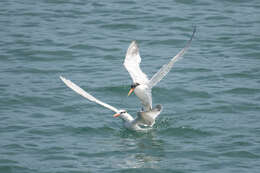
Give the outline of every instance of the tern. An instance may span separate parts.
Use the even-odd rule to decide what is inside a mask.
[[[164,78],[171,69],[176,61],[177,61],[182,58],[182,57],[186,51],[189,47],[194,36],[196,31],[196,27],[194,27],[192,35],[190,39],[187,43],[185,47],[175,56],[169,61],[169,63],[162,66],[157,73],[156,72],[150,80],[149,80],[147,76],[140,68],[141,59],[137,42],[136,41],[132,41],[127,51],[124,62],[124,66],[129,73],[133,81],[133,83],[130,90],[128,94],[128,96],[134,91],[135,95],[139,98],[143,106],[144,111],[148,111],[152,110],[152,94],[151,90],[158,82]]]
[[[86,98],[91,101],[96,103],[111,110],[115,112],[114,117],[120,117],[123,121],[124,127],[131,130],[138,131],[146,131],[150,129],[146,128],[142,128],[142,125],[146,125],[151,127],[154,123],[156,118],[160,113],[162,109],[163,108],[159,105],[150,111],[146,112],[138,112],[136,118],[134,118],[129,114],[128,114],[126,110],[122,109],[118,109],[112,106],[97,99],[74,83],[67,79],[61,76],[60,77],[60,78],[67,86],[80,95]]]

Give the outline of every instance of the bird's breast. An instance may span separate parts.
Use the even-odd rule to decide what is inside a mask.
[[[150,110],[152,107],[152,103],[151,92],[146,85],[138,85],[135,89],[134,91],[136,95],[141,101],[146,111],[147,109],[147,111]]]
[[[146,94],[147,96],[147,90],[148,88],[144,85],[138,85],[135,89],[134,91],[137,96],[141,99],[145,97]]]

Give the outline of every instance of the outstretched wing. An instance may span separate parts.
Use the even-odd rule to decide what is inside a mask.
[[[167,74],[171,69],[176,61],[177,61],[182,58],[182,57],[186,51],[189,47],[194,36],[196,31],[196,25],[193,30],[193,33],[190,39],[186,45],[176,56],[172,58],[168,64],[163,65],[159,71],[151,78],[148,84],[149,88],[151,88],[156,85],[159,81],[163,79],[163,77],[167,75]]]
[[[69,80],[65,79],[64,77],[60,76],[60,78],[66,85],[77,93],[91,101],[101,105],[117,113],[118,113],[118,109],[116,109],[116,108],[101,101],[97,99],[91,95],[75,84]]]
[[[149,81],[145,73],[144,74],[140,68],[141,58],[139,53],[139,49],[137,44],[136,41],[132,41],[132,42],[129,47],[127,51],[126,56],[124,61],[124,65],[126,69],[129,73],[134,83],[144,84],[148,82]]]

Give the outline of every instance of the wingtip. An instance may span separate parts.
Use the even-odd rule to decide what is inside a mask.
[[[127,52],[128,56],[130,54],[138,54],[139,52],[139,50],[138,45],[136,40],[133,40],[129,46]]]
[[[192,35],[189,42],[191,42],[195,35],[197,28],[197,26],[195,25],[193,25],[193,30]]]
[[[195,35],[197,28],[197,26],[195,25],[193,25],[193,31],[189,41],[187,43],[183,50],[184,51],[187,49],[188,49],[188,48],[190,45]],[[182,53],[184,54],[184,52]]]
[[[162,111],[163,107],[161,104],[157,104],[159,105],[156,105],[154,109],[156,109],[158,111]]]
[[[133,44],[137,44],[137,42],[138,41],[134,40],[130,43]]]
[[[135,40],[133,41],[132,41],[129,47],[133,49],[138,49],[138,44],[136,40]]]
[[[193,33],[195,33],[197,29],[197,27],[194,23],[193,28]]]
[[[63,82],[65,79],[63,76],[59,76],[59,77]]]

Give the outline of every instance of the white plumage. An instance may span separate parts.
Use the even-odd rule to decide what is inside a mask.
[[[175,62],[182,58],[182,57],[186,51],[189,47],[192,40],[196,31],[196,27],[194,27],[193,33],[190,39],[186,45],[177,55],[172,58],[168,64],[163,65],[157,73],[155,73],[153,77],[149,80],[146,74],[141,71],[140,67],[141,59],[138,46],[136,42],[137,41],[132,41],[127,51],[126,56],[124,61],[124,65],[126,69],[129,73],[133,81],[134,85],[131,86],[131,91],[130,89],[129,96],[133,90],[134,91],[136,95],[140,100],[142,104],[145,111],[150,111],[152,108],[152,95],[151,91],[154,86],[161,80],[166,76],[173,66]]]
[[[117,114],[114,115],[116,118],[117,116],[121,118],[122,119],[124,123],[124,127],[125,127],[128,129],[138,131],[146,131],[150,129],[145,129],[139,126],[142,125],[147,125],[151,126],[154,124],[154,120],[159,112],[160,114],[161,109],[156,109],[151,112],[150,111],[148,116],[146,116],[146,119],[143,119],[142,116],[145,116],[146,112],[138,113],[136,118],[134,119],[131,115],[126,112],[126,110],[120,110],[112,106],[97,99],[74,83],[67,79],[61,76],[60,77],[60,78],[67,86],[80,95],[89,100],[96,103],[113,111]],[[146,123],[150,123],[151,124],[146,124]]]

